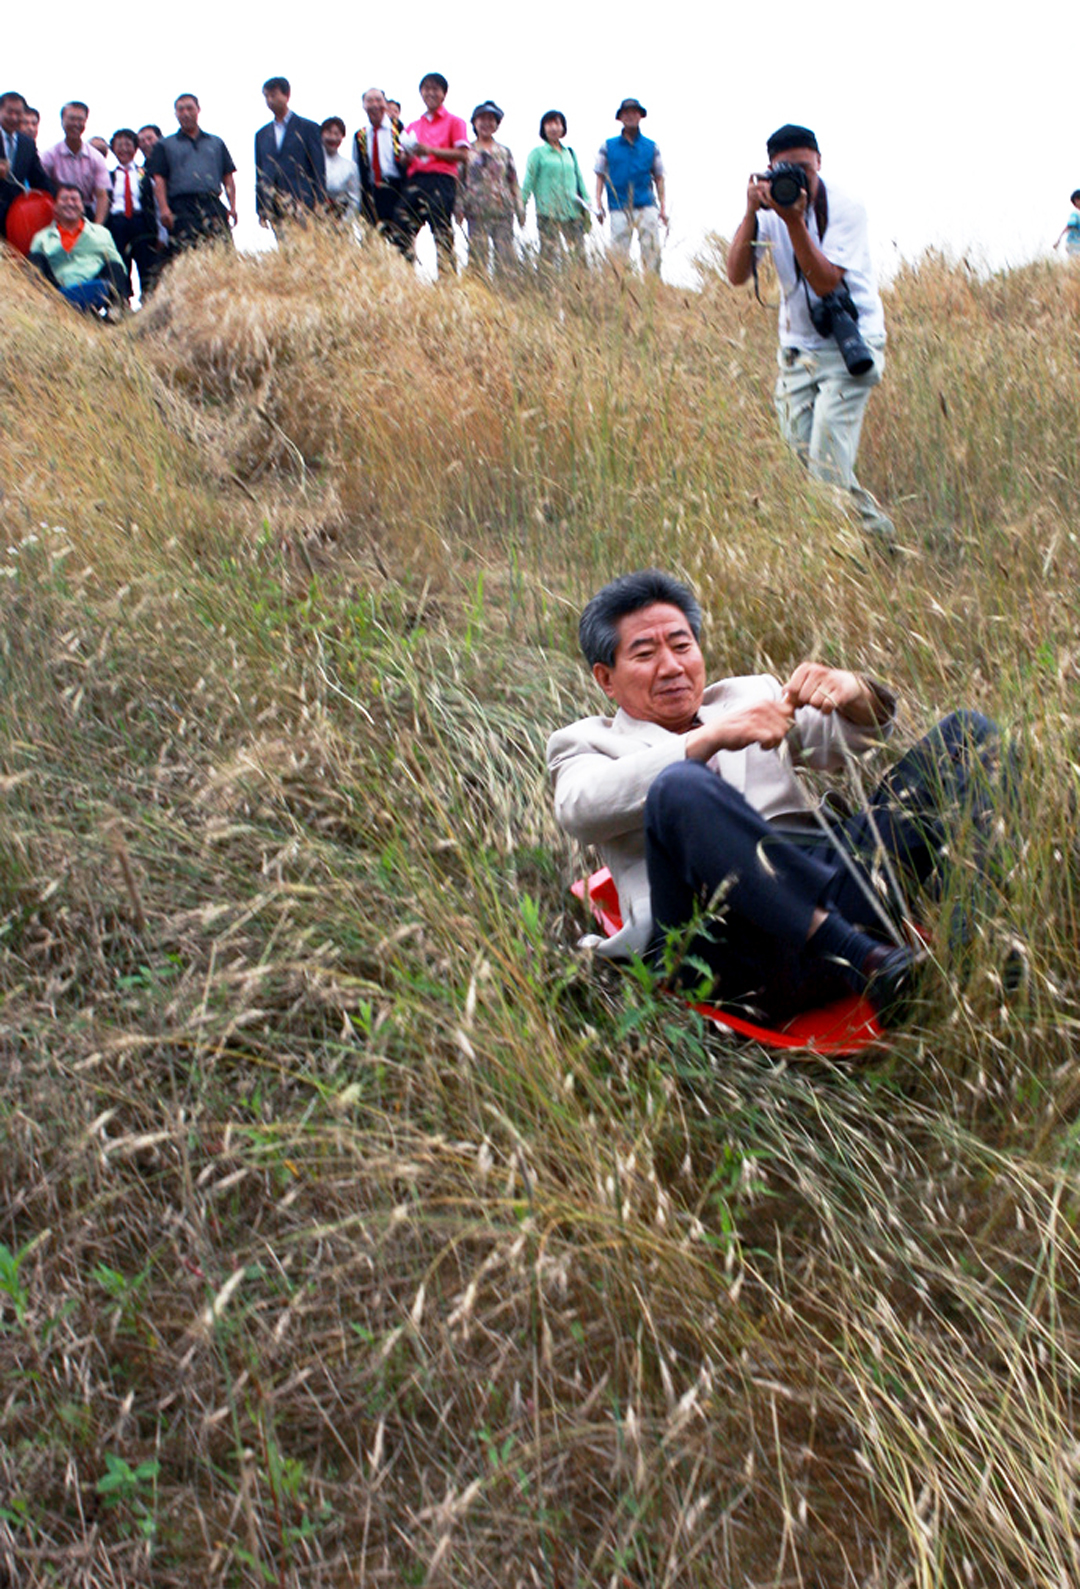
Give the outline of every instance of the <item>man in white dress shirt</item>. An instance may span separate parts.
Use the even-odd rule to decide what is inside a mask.
[[[363,103],[366,120],[354,137],[354,155],[360,174],[363,212],[366,219],[386,234],[393,220],[404,178],[407,159],[401,144],[400,131],[391,118],[383,90],[372,87],[363,94]]]

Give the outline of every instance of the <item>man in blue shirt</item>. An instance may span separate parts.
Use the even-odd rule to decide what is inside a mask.
[[[602,225],[605,218],[605,197],[610,208],[612,252],[624,261],[628,259],[632,234],[637,231],[643,267],[657,274],[660,270],[659,226],[669,224],[665,204],[665,173],[659,150],[655,142],[641,134],[640,125],[648,112],[636,98],[623,99],[616,116],[622,125],[622,132],[604,143],[599,150],[595,166],[597,216]]]

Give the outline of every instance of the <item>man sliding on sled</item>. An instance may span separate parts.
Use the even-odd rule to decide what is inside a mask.
[[[597,947],[609,956],[643,954],[662,966],[668,936],[698,920],[697,930],[679,940],[682,958],[706,962],[714,978],[712,1000],[743,1005],[775,1021],[850,991],[866,994],[882,1024],[896,1024],[911,993],[924,956],[900,940],[889,914],[887,880],[940,885],[943,861],[966,819],[978,840],[987,841],[994,816],[1000,741],[991,721],[969,710],[948,716],[896,765],[863,811],[844,818],[814,810],[795,768],[838,770],[880,745],[891,731],[897,702],[888,687],[855,673],[804,661],[784,684],[766,675],[725,679],[707,686],[700,644],[701,609],[689,589],[660,570],[647,570],[615,579],[592,598],[579,621],[581,645],[597,682],[616,705],[615,716],[589,717],[553,734],[547,748],[558,822],[574,838],[600,848],[618,890],[624,929]]]

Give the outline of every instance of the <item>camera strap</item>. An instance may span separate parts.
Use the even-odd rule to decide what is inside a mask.
[[[754,236],[751,242],[751,267],[755,298],[762,307],[769,307],[761,297],[758,270],[758,257],[760,249],[766,246],[758,241],[758,224],[757,215],[755,211],[754,220]]]

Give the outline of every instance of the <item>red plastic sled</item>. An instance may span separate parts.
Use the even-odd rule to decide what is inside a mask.
[[[717,1025],[772,1049],[809,1051],[822,1056],[850,1056],[883,1041],[884,1035],[868,1000],[854,994],[820,1007],[800,1012],[778,1029],[759,1026],[722,1008],[707,1004],[692,1005],[699,1014]],[[572,893],[587,903],[606,936],[612,936],[623,926],[617,892],[609,869],[605,867],[572,885]]]
[[[11,247],[24,256],[28,256],[33,237],[52,222],[54,214],[53,200],[50,195],[39,190],[30,190],[18,195],[13,201],[7,213],[5,231],[6,240]]]

